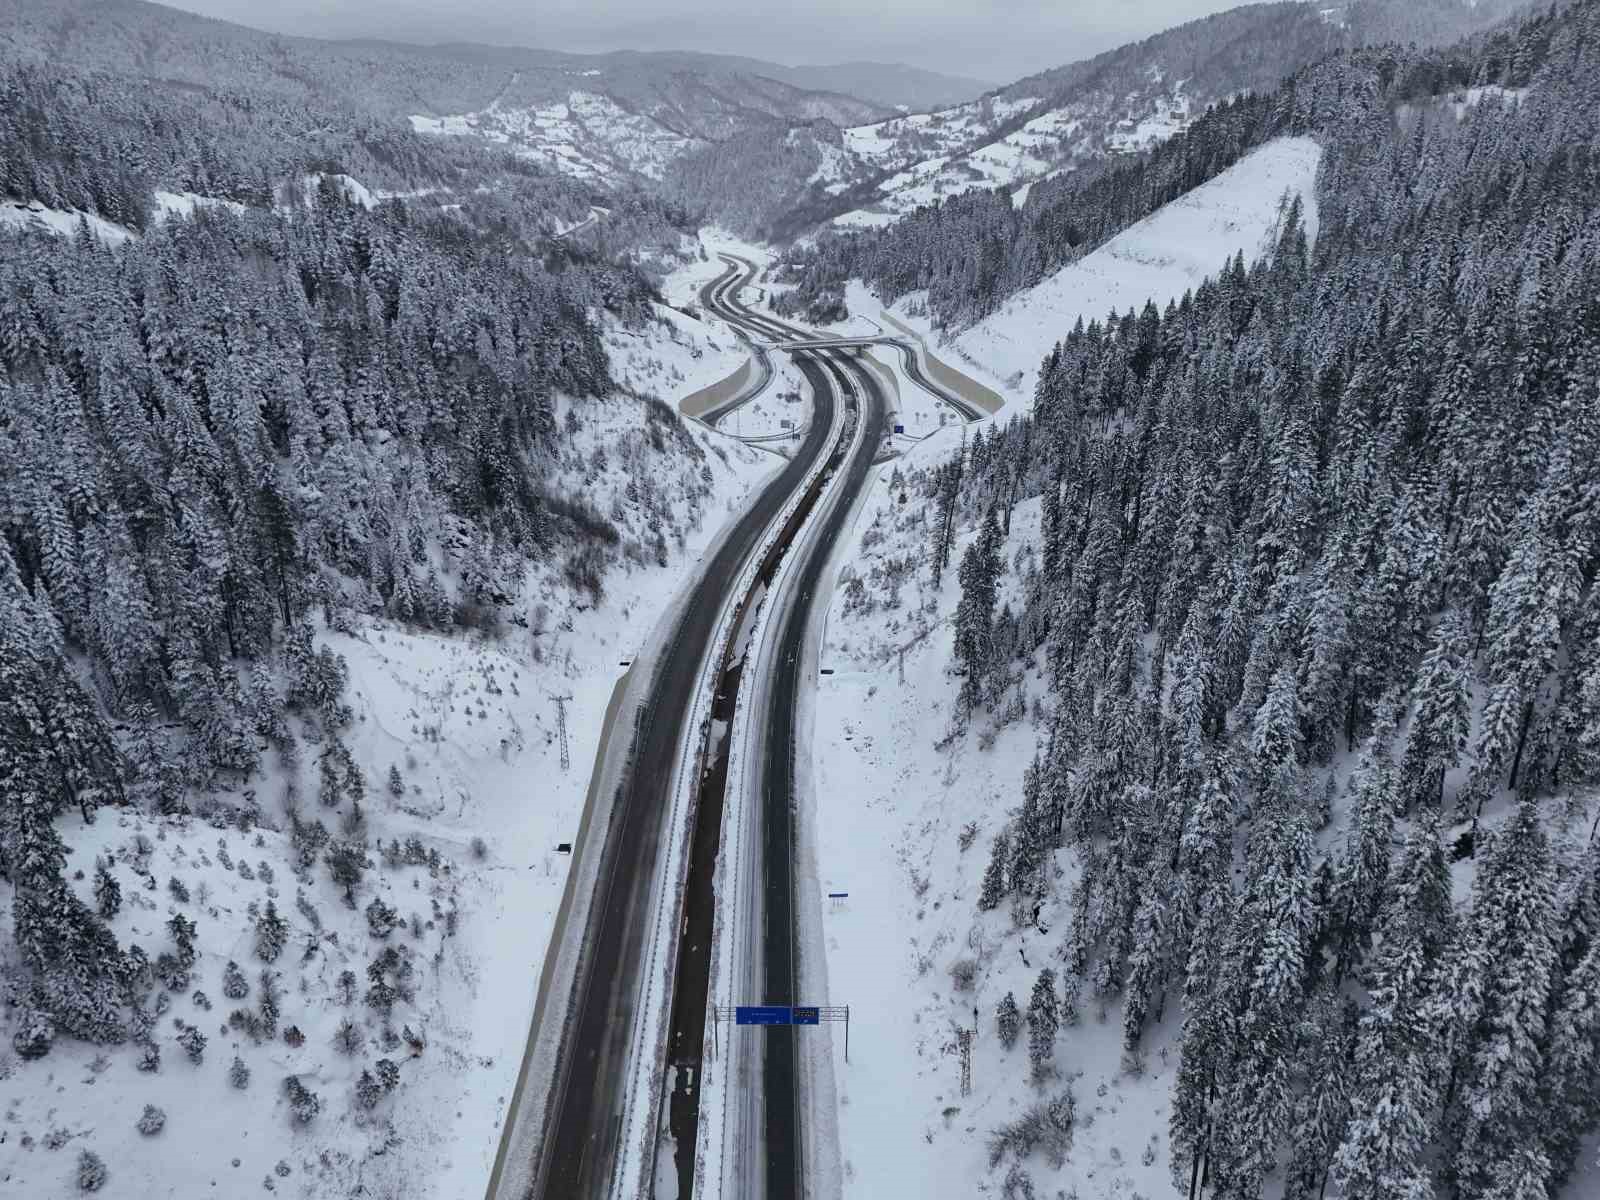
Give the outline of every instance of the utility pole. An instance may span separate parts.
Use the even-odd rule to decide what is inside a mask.
[[[571,694],[565,695],[552,695],[551,699],[556,703],[558,712],[558,731],[560,755],[560,767],[564,772],[570,768],[570,754],[565,709],[565,704],[573,698]]]

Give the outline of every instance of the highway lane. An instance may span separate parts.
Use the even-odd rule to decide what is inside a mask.
[[[712,718],[729,724],[745,690],[753,691],[760,778],[752,804],[757,823],[755,862],[748,876],[731,882],[740,895],[755,887],[749,917],[757,943],[746,947],[740,975],[749,982],[735,991],[741,1001],[791,1004],[806,999],[797,994],[800,967],[795,890],[797,711],[803,687],[803,650],[828,558],[866,480],[887,429],[889,406],[876,377],[846,351],[797,351],[794,357],[819,405],[813,428],[841,405],[852,425],[756,572],[765,603],[780,605],[769,620],[768,642],[776,636],[775,651],[759,659],[732,654],[720,666]],[[728,741],[708,745],[707,767],[701,777],[668,1036],[668,1125],[676,1146],[677,1195],[685,1199],[693,1195],[712,945],[718,899],[713,889],[728,776]],[[740,1200],[786,1200],[804,1194],[805,1166],[800,1068],[792,1029],[763,1030],[758,1060],[740,1079]],[[802,332],[743,306],[737,293],[754,276],[753,264],[724,255],[729,268],[701,292],[704,307],[746,334],[790,338]],[[769,666],[771,677],[750,690],[741,686],[758,665]],[[781,565],[785,569],[780,598],[770,590]],[[864,416],[868,426],[855,437],[853,425]]]
[[[801,747],[797,725],[803,690],[807,685],[805,645],[817,613],[829,598],[822,594],[823,573],[888,432],[889,405],[876,374],[862,366],[850,351],[795,351],[795,360],[815,396],[835,394],[867,424],[842,470],[845,477],[815,532],[807,536],[786,592],[792,599],[779,615],[771,657],[773,676],[762,697],[764,710],[754,715],[762,749],[759,786],[761,931],[760,1002],[769,1004],[828,1003],[829,997],[799,996],[801,968],[795,883],[797,807],[796,769]],[[765,1200],[794,1200],[805,1195],[805,1164],[797,1038],[807,1031],[782,1027],[762,1030],[760,1152]],[[807,335],[780,321],[744,310],[725,275],[717,292],[718,309],[769,336],[788,339]],[[910,348],[901,346],[908,359],[915,360]],[[751,265],[733,259],[748,273]]]
[[[647,920],[676,763],[701,669],[729,594],[774,520],[824,455],[834,455],[830,469],[846,471],[846,492],[828,507],[821,537],[807,537],[807,561],[798,564],[804,600],[786,613],[785,645],[799,648],[829,552],[881,445],[888,409],[874,378],[840,352],[799,353],[796,358],[813,391],[814,416],[794,458],[767,486],[717,550],[694,586],[655,671],[635,728],[630,764],[613,805],[549,1099],[532,1196],[550,1200],[604,1196],[616,1168],[626,1091],[629,1039],[635,1025]],[[793,1003],[797,968],[793,883],[795,709],[800,687],[798,649],[779,653],[767,742],[769,753],[762,802],[762,893],[767,912],[763,942],[763,986],[776,1002]],[[668,1047],[671,1062],[698,1062],[709,979],[706,950],[714,901],[709,885],[715,864],[720,798],[696,825],[689,871]],[[779,1200],[800,1194],[803,1165],[793,1037],[770,1038],[762,1070],[768,1195]],[[736,295],[755,273],[752,264],[730,261],[730,269],[702,289],[701,303],[737,327],[762,336],[793,337],[803,332],[746,310]],[[691,1123],[683,1128],[674,1092],[671,1116],[686,1163],[680,1163],[681,1196],[690,1195],[694,1143],[693,1115],[699,1070],[684,1074]],[[835,406],[864,400],[870,428],[845,461],[846,438],[832,448]],[[785,532],[792,539],[822,490],[820,477]],[[713,715],[725,720],[731,694],[714,705]]]
[[[695,687],[725,601],[767,529],[828,447],[833,423],[833,394],[825,387],[817,392],[811,428],[790,463],[769,483],[714,554],[694,586],[666,650],[661,656],[637,725],[629,770],[620,788],[605,838],[583,953],[574,978],[566,1023],[551,1090],[532,1195],[549,1200],[576,1200],[604,1195],[616,1163],[629,1038],[635,1022],[642,943],[675,765]]]
[[[821,580],[833,549],[868,478],[887,428],[888,404],[873,373],[849,361],[817,360],[806,357],[799,363],[815,391],[850,392],[867,426],[844,470],[844,483],[816,535],[808,541],[806,557],[795,565],[794,601],[783,615],[773,655],[774,673],[766,711],[757,716],[764,741],[761,791],[764,1002],[827,1004],[830,998],[799,996],[800,964],[795,887],[795,849],[797,814],[796,764],[802,749],[796,726],[803,689],[809,685],[804,648],[818,606],[827,604]],[[762,1072],[766,1166],[766,1200],[792,1200],[805,1194],[804,1162],[797,1038],[809,1035],[805,1029],[766,1030]]]

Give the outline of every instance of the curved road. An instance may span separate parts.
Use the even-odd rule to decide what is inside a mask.
[[[651,886],[664,840],[672,783],[696,686],[729,594],[775,519],[825,455],[843,459],[842,447],[831,446],[836,405],[866,397],[870,427],[843,469],[851,491],[830,507],[825,533],[803,565],[806,596],[814,594],[827,554],[880,445],[887,409],[874,378],[842,356],[800,352],[800,367],[812,385],[815,406],[810,428],[792,460],[769,482],[707,563],[658,662],[637,722],[628,768],[603,839],[592,905],[572,986],[530,1195],[548,1200],[575,1200],[606,1195],[618,1161],[630,1038],[635,1022]],[[795,654],[785,654],[773,696],[769,745],[785,751],[771,754],[763,789],[765,897],[768,907],[765,982],[768,994],[792,1003],[795,974],[792,847],[793,843],[794,709],[799,687]],[[797,1196],[801,1169],[792,1038],[771,1038],[764,1067],[769,1200]],[[804,336],[803,332],[748,312],[734,297],[754,268],[730,262],[730,271],[702,289],[702,302],[732,323],[767,336]],[[680,974],[673,1008],[698,989],[702,1028],[708,977]],[[698,852],[689,865],[690,892],[708,881],[716,863],[714,838],[708,862]],[[793,612],[784,637],[803,638],[809,603]],[[813,485],[806,504],[814,503],[821,486]]]
[[[605,1194],[615,1164],[629,1036],[636,1017],[641,952],[650,902],[649,891],[663,837],[663,820],[692,694],[725,600],[766,530],[827,449],[833,421],[833,393],[825,387],[816,392],[816,418],[795,457],[763,490],[707,564],[682,611],[679,624],[658,664],[634,739],[629,771],[617,798],[602,849],[595,896],[552,1085],[533,1195],[552,1200],[576,1200]]]
[[[804,646],[821,596],[823,572],[888,431],[889,405],[876,374],[862,366],[848,350],[791,350],[815,397],[838,396],[866,426],[839,468],[843,483],[814,533],[808,537],[788,591],[793,600],[778,616],[772,678],[762,698],[764,706],[754,717],[762,750],[758,804],[760,814],[761,994],[749,1001],[770,1004],[826,1003],[826,998],[798,995],[801,975],[795,887],[795,849],[797,820],[796,763],[800,747],[797,727],[805,663]],[[805,1194],[805,1162],[796,1029],[780,1027],[762,1030],[761,1081],[760,1178],[766,1200],[792,1200]],[[808,335],[766,315],[756,316],[737,302],[737,285],[726,274],[708,287],[705,298],[724,318],[768,336],[787,340]],[[699,989],[702,1016],[708,979],[683,978],[678,986]],[[693,1181],[680,1162],[680,1197],[689,1197]],[[740,284],[753,274],[753,265],[724,255],[730,265],[745,272]],[[691,1130],[678,1128],[680,1147]]]

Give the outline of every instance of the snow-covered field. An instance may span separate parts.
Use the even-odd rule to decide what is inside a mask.
[[[296,1196],[475,1197],[483,1193],[527,1037],[538,982],[571,859],[556,849],[576,832],[608,702],[623,668],[649,639],[707,543],[779,460],[690,422],[684,433],[702,454],[648,458],[651,420],[635,399],[586,402],[572,449],[549,469],[552,487],[585,492],[622,530],[647,546],[659,532],[668,563],[622,561],[606,576],[603,600],[575,594],[554,567],[533,572],[500,638],[418,632],[375,621],[346,632],[317,628],[317,643],[345,657],[352,721],[342,735],[364,780],[364,829],[341,824],[344,813],[319,804],[319,746],[303,743],[297,765],[279,764],[235,795],[189,798],[203,816],[165,817],[104,808],[92,828],[61,822],[87,900],[98,856],[107,856],[124,898],[114,929],[155,957],[176,947],[166,924],[176,914],[196,925],[191,978],[170,991],[155,1030],[160,1070],[140,1071],[138,1046],[96,1047],[61,1039],[46,1058],[26,1063],[0,1052],[0,1196],[68,1195],[80,1150],[95,1151],[111,1168],[105,1194],[140,1198],[254,1194],[263,1189]],[[365,836],[367,864],[348,904],[315,847],[301,876],[286,799],[292,784],[301,821],[323,820],[333,837]],[[656,376],[622,363],[618,374],[636,390],[673,395],[659,368],[687,373],[695,343],[667,338],[648,355]],[[389,982],[406,985],[389,1018],[365,1002],[371,965],[392,946]],[[270,900],[287,925],[285,949],[269,964],[256,956],[256,917]],[[356,1082],[383,1057],[398,1066],[398,1086],[358,1103]],[[291,1075],[320,1100],[320,1112],[304,1126],[293,1122],[285,1080]],[[262,969],[268,968],[279,996],[275,1029],[261,1028]],[[197,1064],[184,1052],[178,1020],[208,1039]],[[165,1129],[148,1135],[136,1128],[147,1103],[164,1111]],[[371,933],[375,900],[394,909],[401,926]],[[649,510],[633,492],[644,475],[669,515]],[[254,814],[244,829],[220,815],[234,808]],[[249,1078],[241,1089],[231,1082],[236,1055]]]
[[[1160,308],[1219,271],[1234,254],[1242,251],[1248,263],[1261,255],[1277,231],[1284,197],[1300,195],[1308,237],[1316,237],[1317,213],[1314,186],[1321,148],[1310,138],[1282,138],[1259,148],[1227,171],[1120,234],[1104,246],[1028,290],[1009,298],[999,311],[945,344],[968,369],[999,388],[1009,401],[1031,404],[1039,365],[1052,346],[1070,331],[1080,315],[1086,322],[1140,307],[1152,299]],[[895,316],[932,337],[927,318],[915,315],[920,296],[909,296],[894,305]]]

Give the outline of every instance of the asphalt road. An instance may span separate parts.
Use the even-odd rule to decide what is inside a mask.
[[[797,817],[796,764],[800,746],[797,721],[806,668],[805,643],[821,596],[823,572],[888,431],[889,405],[876,376],[846,351],[797,352],[795,361],[817,397],[834,396],[856,411],[867,427],[841,468],[844,481],[815,535],[806,540],[792,586],[793,601],[781,615],[765,712],[757,716],[764,749],[760,783],[762,932],[761,1004],[827,1004],[829,998],[801,996],[795,882],[795,848]],[[761,1149],[765,1200],[796,1200],[806,1194],[800,1082],[796,1038],[810,1035],[806,1029],[775,1027],[759,1031],[763,1040]],[[767,316],[755,316],[737,304],[736,292],[723,277],[716,282],[718,304],[725,317],[730,311],[748,327],[777,338],[805,337],[805,333]]]
[[[604,1197],[616,1165],[624,1106],[628,1045],[634,1025],[647,916],[673,773],[700,671],[726,599],[767,529],[829,448],[836,404],[846,404],[865,416],[869,428],[847,456],[843,444],[833,452],[845,485],[823,516],[820,536],[807,537],[794,601],[784,614],[767,711],[762,717],[765,750],[761,787],[764,998],[775,1003],[824,1002],[795,995],[799,970],[794,889],[796,723],[805,640],[826,561],[882,444],[889,408],[875,377],[844,352],[798,353],[796,362],[814,391],[814,417],[793,458],[766,487],[704,567],[657,667],[636,727],[631,758],[605,837],[592,906],[551,1091],[532,1196],[552,1200]],[[714,897],[710,885],[717,853],[715,832],[725,778],[712,767],[693,840],[668,1043],[670,1060],[681,1067],[669,1114],[686,1161],[680,1161],[680,1197],[690,1196]],[[803,1160],[794,1030],[768,1030],[762,1068],[766,1200],[790,1200],[803,1194]],[[728,271],[701,290],[701,304],[750,334],[780,339],[805,333],[742,307],[736,294],[754,271],[750,264],[730,260]],[[792,538],[822,489],[815,484],[779,542]],[[726,719],[739,673],[721,677],[724,692],[713,714]],[[720,789],[715,807],[705,804],[707,787]],[[778,560],[772,556],[762,573],[769,582]]]
[[[548,1200],[577,1200],[604,1195],[615,1165],[622,1112],[628,1039],[634,1024],[642,945],[650,902],[649,889],[662,843],[663,816],[670,808],[669,790],[699,669],[709,648],[723,603],[760,538],[825,450],[833,420],[833,392],[825,387],[817,390],[815,419],[793,459],[763,490],[704,568],[656,670],[636,732],[632,760],[607,828],[591,913],[554,1076],[533,1195]]]
[[[807,662],[803,650],[817,602],[827,603],[821,584],[824,569],[870,471],[887,427],[888,405],[873,373],[850,362],[804,356],[798,362],[816,394],[847,389],[855,394],[867,428],[843,469],[845,479],[836,501],[824,515],[817,536],[807,543],[807,557],[797,565],[796,601],[786,612],[776,645],[772,686],[768,693],[768,711],[760,716],[766,748],[761,787],[764,933],[764,1003],[829,1004],[829,998],[797,995],[800,977],[795,886],[796,761],[800,748],[796,722]],[[812,1035],[806,1028],[767,1029],[763,1065],[766,1200],[791,1200],[804,1195],[804,1164],[796,1038]]]

